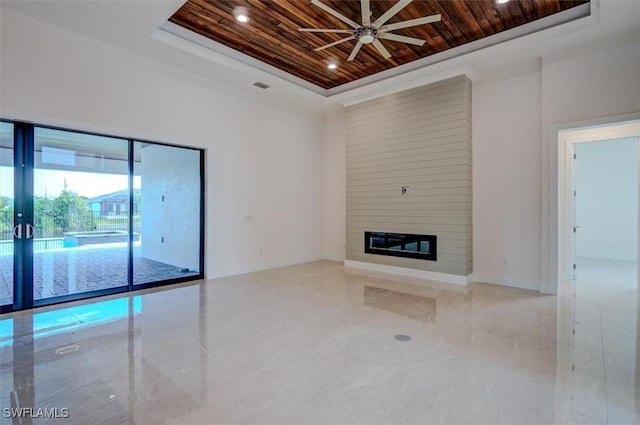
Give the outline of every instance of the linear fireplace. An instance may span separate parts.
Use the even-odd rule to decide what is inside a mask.
[[[396,233],[365,231],[364,249],[366,253],[428,260],[437,261],[437,235],[424,235]]]

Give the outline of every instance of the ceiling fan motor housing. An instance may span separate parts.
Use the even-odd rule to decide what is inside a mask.
[[[375,39],[377,37],[378,31],[377,29],[371,26],[361,27],[354,31],[354,35],[361,43],[366,44],[372,43]]]

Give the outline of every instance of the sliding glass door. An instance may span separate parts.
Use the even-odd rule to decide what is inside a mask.
[[[12,123],[0,122],[0,307],[13,304],[14,282],[13,274],[14,264],[14,147],[14,127]]]
[[[141,235],[133,247],[133,284],[139,285],[159,280],[181,278],[200,274],[201,252],[199,248],[200,230],[199,208],[201,195],[200,152],[196,150],[164,145],[134,142],[134,167],[135,183],[134,210],[138,212],[137,216]]]
[[[34,136],[33,197],[33,300],[72,295],[112,288],[128,287],[129,198],[128,157],[128,140],[43,128],[35,128]]]
[[[203,185],[202,180],[203,154],[201,150],[24,124],[2,122],[0,129],[0,191],[0,309],[7,311],[164,284],[202,278]]]

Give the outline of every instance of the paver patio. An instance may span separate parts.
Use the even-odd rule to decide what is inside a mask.
[[[122,243],[85,246],[77,248],[65,248],[34,252],[34,299],[39,299],[63,295],[117,287],[127,285],[127,245]],[[198,275],[195,271],[184,272],[178,267],[142,257],[139,246],[133,246],[133,261],[134,283],[141,283],[164,280],[180,277]],[[0,255],[0,305],[12,304],[13,295],[13,255]]]

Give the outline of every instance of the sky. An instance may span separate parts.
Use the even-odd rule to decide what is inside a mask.
[[[36,169],[34,172],[34,194],[37,196],[54,198],[63,190],[66,179],[68,189],[75,192],[79,195],[89,198],[122,190],[127,189],[128,185],[127,180],[127,176],[123,175],[90,173],[81,172],[50,170],[42,170]],[[0,196],[14,198],[13,193],[13,167],[0,167]],[[140,188],[141,182],[140,176],[134,176],[134,188]]]

